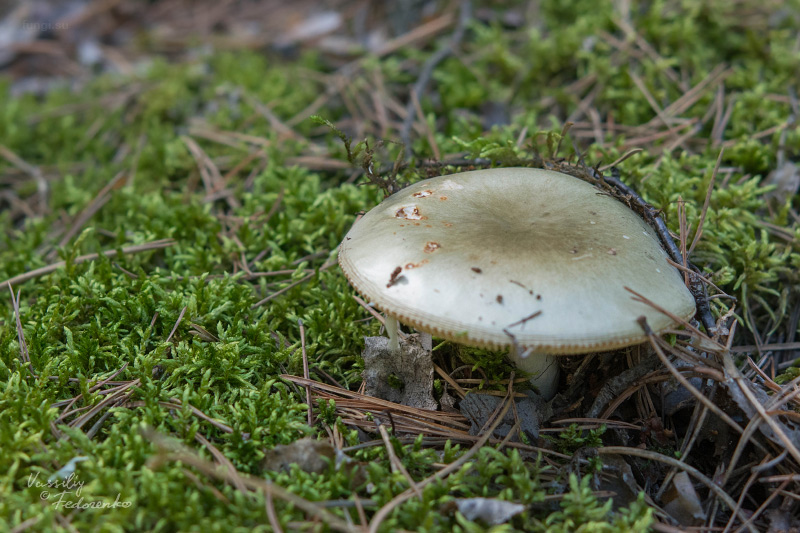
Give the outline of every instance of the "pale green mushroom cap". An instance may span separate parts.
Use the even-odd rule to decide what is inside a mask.
[[[654,231],[626,206],[584,181],[562,173],[529,168],[505,168],[469,172],[423,180],[391,196],[361,218],[349,232],[339,247],[339,262],[350,283],[378,309],[406,324],[440,337],[468,345],[498,348],[512,345],[510,332],[520,345],[538,352],[573,354],[612,349],[644,342],[646,338],[636,319],[643,315],[655,332],[675,325],[672,319],[648,305],[634,300],[627,286],[676,316],[688,319],[695,313],[695,302],[676,268],[670,265]]]

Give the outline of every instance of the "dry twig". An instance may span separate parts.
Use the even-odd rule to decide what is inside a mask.
[[[120,250],[107,250],[100,253],[92,253],[77,257],[72,260],[72,264],[78,264],[89,261],[93,261],[102,255],[107,257],[111,257],[120,252],[124,255],[138,253],[166,248],[176,243],[171,239],[163,239],[143,244],[125,247]],[[22,283],[40,276],[49,274],[65,266],[67,261],[61,261],[15,276],[7,280],[0,282],[0,286],[5,284],[12,285]]]

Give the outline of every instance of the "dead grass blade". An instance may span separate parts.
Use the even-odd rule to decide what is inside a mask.
[[[746,380],[728,353],[723,354],[723,363],[725,370],[733,380],[758,414],[761,419],[766,423],[785,447],[796,462],[800,465],[800,451],[792,440],[785,433],[783,425],[777,422],[774,417],[769,415],[764,407],[756,397],[751,389],[752,383]]]
[[[377,426],[382,439],[384,442],[388,457],[389,457],[391,467],[393,471],[399,471],[407,480],[411,489],[413,489],[418,498],[422,498],[422,493],[412,477],[396,455],[385,426],[378,421]]]
[[[691,254],[702,235],[702,231],[714,186],[724,152],[724,148],[720,150],[720,151],[714,167],[707,191],[698,224],[698,226],[691,244],[688,249],[688,254]]]
[[[346,522],[317,504],[304,499],[268,481],[247,476],[240,473],[232,466],[225,465],[221,469],[214,464],[200,457],[196,453],[174,439],[169,439],[151,428],[143,431],[145,437],[157,447],[159,453],[148,462],[148,468],[156,468],[162,463],[179,461],[184,464],[195,468],[206,476],[226,482],[245,493],[252,491],[261,491],[266,495],[278,498],[300,509],[309,515],[325,523],[334,530],[346,533],[359,533],[360,529]]]
[[[16,276],[15,276],[0,283],[0,286],[7,284],[12,285],[22,283],[38,277],[52,273],[66,265],[66,261],[60,261]],[[125,247],[121,249],[121,253],[125,255],[138,253],[171,247],[176,242],[172,239],[163,239],[142,244]],[[94,253],[76,257],[72,262],[76,264],[95,260],[102,255],[106,257],[112,257],[118,253],[117,249],[103,251],[100,253]]]
[[[301,319],[298,319],[298,322],[300,330],[301,344],[303,367],[304,378],[309,381],[309,366],[305,341],[305,332],[304,325]],[[305,385],[307,409],[307,421],[309,426],[313,428],[313,405],[311,397],[311,388],[307,385]]]
[[[747,518],[738,508],[736,502],[720,487],[709,478],[693,467],[671,457],[647,450],[637,448],[617,446],[610,446],[596,449],[599,455],[630,455],[640,457],[649,460],[660,462],[686,472],[693,477],[702,483],[731,509],[732,512],[737,512],[742,523],[747,525],[748,530],[754,533],[759,533],[756,529],[748,523]]]
[[[8,282],[8,287],[11,294],[12,304],[14,314],[20,352],[20,358],[34,378],[38,378],[31,361],[27,344],[21,322],[19,302],[21,291],[18,291],[15,297],[11,282]]]
[[[685,378],[669,360],[658,343],[655,334],[649,326],[645,318],[641,316],[638,321],[648,338],[651,345],[659,358],[675,379],[683,386],[699,401],[707,408],[715,414],[738,433],[742,434],[745,430],[726,413],[698,390]]]
[[[312,271],[307,275],[284,288],[273,293],[252,305],[251,308],[256,308],[285,293],[295,287],[309,280],[317,274],[317,271]],[[335,263],[324,263],[319,269],[319,273],[337,264]]]
[[[429,484],[435,481],[443,479],[460,468],[465,464],[487,443],[494,431],[504,418],[513,403],[513,399],[509,397],[502,407],[491,425],[470,450],[460,457],[455,461],[436,473],[417,484],[417,488],[420,489]],[[375,515],[370,522],[369,533],[377,533],[381,523],[395,508],[410,498],[415,494],[415,490],[410,489],[396,496],[379,510]]]
[[[464,417],[459,413],[448,413],[411,407],[350,391],[346,389],[305,378],[283,374],[281,378],[302,387],[308,387],[313,393],[312,401],[318,399],[335,401],[337,413],[341,416],[345,424],[359,427],[367,431],[374,431],[375,427],[374,417],[383,415],[389,416],[396,432],[402,432],[460,438],[468,434],[469,425]]]
[[[114,176],[97,194],[94,198],[74,219],[72,224],[56,245],[62,247],[66,246],[69,241],[79,233],[84,224],[94,216],[111,198],[111,191],[120,187],[128,179],[128,173],[123,171]],[[56,258],[56,249],[53,249],[47,256],[48,261]]]
[[[0,144],[0,156],[7,160],[11,164],[28,175],[33,178],[37,186],[37,192],[39,196],[39,214],[43,214],[47,208],[47,198],[49,190],[48,184],[41,171],[38,167],[30,164],[25,161],[15,153],[4,145]]]

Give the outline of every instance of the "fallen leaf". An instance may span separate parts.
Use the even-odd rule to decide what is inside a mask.
[[[700,524],[705,521],[706,516],[698,496],[690,479],[686,472],[680,472],[673,477],[672,486],[667,490],[662,498],[662,502],[665,502],[663,509],[683,526],[691,526]]]

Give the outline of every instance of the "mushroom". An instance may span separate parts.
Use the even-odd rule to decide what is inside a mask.
[[[467,345],[498,349],[511,348],[510,357],[520,370],[534,375],[530,382],[549,400],[556,392],[559,368],[555,356],[610,350],[647,341],[636,319],[643,315],[656,333],[674,325],[672,318],[631,297],[630,288],[680,318],[690,318],[695,312],[695,302],[678,272],[670,263],[653,230],[629,208],[583,180],[555,171],[525,168],[504,168],[465,172],[423,180],[390,196],[355,223],[339,247],[339,263],[350,284],[385,314],[390,344],[397,351],[397,321],[445,339]]]

